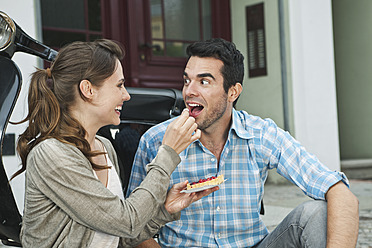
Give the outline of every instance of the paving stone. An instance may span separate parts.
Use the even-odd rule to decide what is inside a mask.
[[[289,212],[292,209],[301,203],[310,199],[297,187],[290,184],[267,184],[265,187],[265,194],[264,198],[265,212],[263,219],[269,230],[273,230],[276,226]],[[358,241],[356,248],[372,248],[372,180],[350,180],[350,190],[359,198],[359,217],[360,217]],[[274,211],[274,214],[270,213]]]

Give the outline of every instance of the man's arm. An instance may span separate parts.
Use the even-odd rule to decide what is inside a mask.
[[[327,248],[338,247],[336,248],[345,247],[355,247],[357,242],[359,226],[359,202],[357,198],[348,188],[343,182],[338,182],[329,189],[325,197],[328,203],[327,206]]]
[[[140,245],[136,246],[136,248],[160,248],[160,246],[154,239],[150,239],[148,240],[147,240],[141,243]]]

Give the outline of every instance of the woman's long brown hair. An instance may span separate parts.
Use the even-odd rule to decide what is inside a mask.
[[[79,90],[79,85],[81,81],[85,79],[90,81],[95,86],[100,87],[105,79],[109,78],[113,74],[116,69],[116,61],[124,56],[124,51],[116,42],[103,39],[92,42],[74,42],[62,48],[59,52],[49,71],[37,69],[32,75],[28,96],[28,114],[25,119],[17,123],[18,124],[28,121],[28,126],[24,132],[19,136],[17,144],[17,151],[21,159],[22,167],[12,177],[12,179],[26,170],[27,162],[27,157],[32,148],[45,139],[54,138],[62,142],[73,145],[79,149],[90,161],[94,169],[103,169],[108,167],[98,165],[92,162],[92,157],[102,153],[92,151],[88,142],[85,138],[86,131],[81,124],[68,113],[78,96],[86,100]]]

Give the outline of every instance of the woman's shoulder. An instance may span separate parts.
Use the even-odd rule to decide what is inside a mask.
[[[51,159],[54,157],[66,156],[67,155],[73,157],[84,157],[83,153],[75,146],[66,143],[58,140],[54,138],[49,138],[40,142],[36,145],[34,146],[30,152],[28,157],[39,156],[40,156]]]
[[[27,170],[29,174],[33,172],[37,171],[37,173],[48,173],[54,171],[58,168],[60,169],[66,167],[73,165],[87,165],[84,167],[90,168],[90,162],[78,148],[70,144],[68,144],[53,138],[49,138],[38,143],[30,152],[27,157]],[[40,168],[44,168],[41,171]]]
[[[54,138],[49,138],[40,142],[36,145],[35,146],[32,150],[32,151],[35,150],[35,151],[37,150],[52,149],[60,147],[61,148],[68,148],[70,149],[75,146],[73,146],[64,142],[58,140]]]
[[[56,139],[52,138],[49,138],[42,141],[37,144],[31,149],[30,154],[42,151],[54,150],[56,148],[64,145],[64,144]]]

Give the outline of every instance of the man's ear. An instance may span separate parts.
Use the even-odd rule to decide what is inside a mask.
[[[228,100],[229,102],[233,102],[238,98],[241,93],[243,89],[241,84],[240,83],[236,83],[235,85],[230,87],[228,93]]]
[[[85,79],[80,82],[79,87],[81,94],[87,99],[92,99],[94,94],[94,90],[92,85],[90,81]]]

